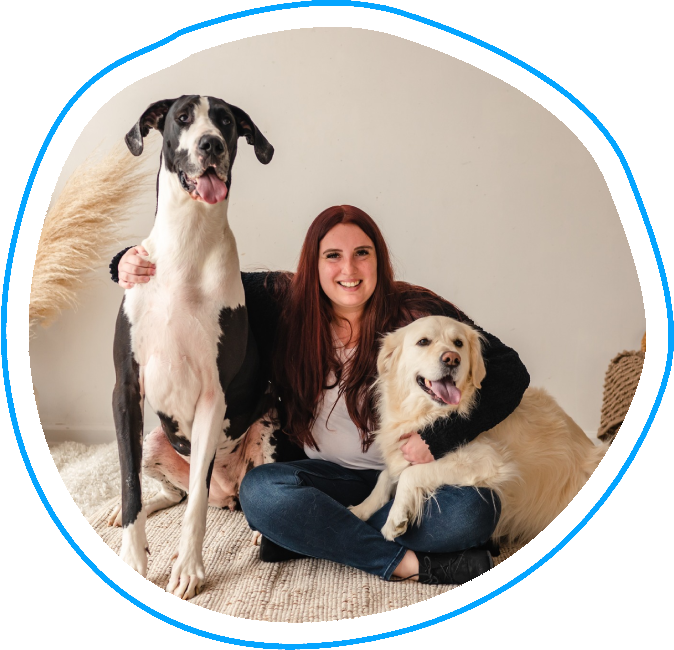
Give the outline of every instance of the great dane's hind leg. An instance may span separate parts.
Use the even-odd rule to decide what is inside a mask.
[[[171,507],[179,503],[185,498],[189,485],[190,466],[187,460],[180,456],[171,445],[162,427],[158,426],[144,440],[143,469],[144,474],[156,480],[160,486],[159,492],[145,502],[145,509],[148,516],[160,510]]]
[[[190,599],[201,591],[205,578],[202,549],[205,534],[209,487],[215,454],[226,409],[223,391],[218,387],[204,392],[197,402],[192,430],[189,488],[189,498],[182,525],[178,556],[173,566],[167,591],[183,599]]]
[[[255,421],[239,439],[233,441],[225,435],[223,444],[216,451],[215,465],[210,486],[209,499],[209,505],[236,510],[239,506],[239,487],[246,473],[258,465],[273,462],[274,446],[272,442],[273,433],[278,427],[275,409]]]
[[[171,507],[181,502],[186,496],[189,483],[189,463],[175,451],[168,440],[162,427],[158,425],[144,440],[143,449],[142,472],[144,476],[149,476],[157,481],[158,491],[144,502],[145,512],[148,517],[157,511]],[[112,512],[108,520],[108,526],[122,527],[121,499],[119,504]]]
[[[145,529],[146,515],[142,505],[141,482],[141,474],[143,431],[143,396],[139,366],[134,359],[131,348],[130,325],[122,303],[117,320],[113,350],[116,375],[116,381],[113,393],[113,411],[117,437],[121,471],[122,491],[122,522],[123,530],[120,557],[141,575],[145,576],[147,571],[147,542]]]

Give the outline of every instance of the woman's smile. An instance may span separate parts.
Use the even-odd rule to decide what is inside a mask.
[[[362,280],[355,280],[351,281],[338,281],[338,284],[346,290],[351,291],[357,290],[362,284]]]

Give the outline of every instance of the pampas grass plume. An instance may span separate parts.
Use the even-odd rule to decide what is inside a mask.
[[[98,161],[88,159],[78,167],[66,183],[59,197],[48,211],[39,243],[33,275],[29,313],[30,326],[40,323],[47,327],[64,309],[76,307],[78,292],[92,276],[93,271],[107,263],[120,246],[119,234],[135,202],[152,187],[153,172],[145,162],[152,156],[134,157],[123,144],[118,144]]]

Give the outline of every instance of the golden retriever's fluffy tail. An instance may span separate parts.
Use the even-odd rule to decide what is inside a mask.
[[[518,410],[497,428],[499,442],[505,445],[516,460],[519,475],[516,480],[493,486],[502,501],[502,514],[494,535],[510,542],[530,540],[550,524],[572,500],[594,471],[606,452],[607,444],[595,445],[547,392],[541,389],[528,389]]]

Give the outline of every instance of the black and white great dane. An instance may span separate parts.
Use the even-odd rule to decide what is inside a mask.
[[[274,150],[244,111],[214,97],[186,96],[153,103],[124,138],[131,152],[137,156],[143,152],[143,139],[153,127],[163,133],[163,147],[157,183],[157,211],[153,229],[143,244],[156,268],[154,279],[126,291],[117,319],[114,346],[116,377],[113,405],[122,476],[122,506],[112,514],[110,521],[123,526],[121,558],[145,577],[147,568],[146,516],[179,502],[189,493],[179,545],[167,591],[187,600],[200,592],[205,579],[202,552],[208,504],[234,508],[240,478],[251,466],[272,460],[272,423],[264,418],[264,382],[260,379],[257,349],[249,327],[235,239],[229,225],[227,214],[232,171],[239,136],[244,136],[262,164],[270,163]],[[145,399],[157,413],[162,424],[143,440],[143,411]],[[160,492],[144,504],[141,495],[141,471],[161,481]]]

